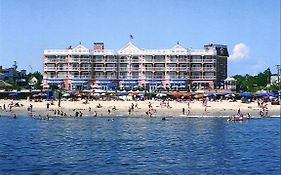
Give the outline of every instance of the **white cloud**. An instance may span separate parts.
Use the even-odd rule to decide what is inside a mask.
[[[230,60],[241,60],[247,58],[249,55],[250,50],[248,46],[243,43],[239,43],[235,45],[232,52],[229,57]]]

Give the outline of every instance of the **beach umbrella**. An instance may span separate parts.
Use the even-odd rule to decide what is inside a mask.
[[[214,93],[210,93],[205,96],[209,97],[214,97],[218,96]]]
[[[239,93],[238,96],[239,97],[252,97],[253,96],[252,93],[248,92],[241,92],[243,93]]]
[[[197,99],[205,97],[204,96],[204,94],[203,94],[199,93],[201,94],[196,94],[194,97]]]
[[[21,93],[19,92],[11,92],[13,93],[9,93],[8,96],[15,97],[19,95]]]
[[[10,84],[5,82],[6,81],[0,80],[0,89],[12,88],[13,85]]]
[[[176,98],[180,98],[182,95],[182,94],[176,91],[174,91],[171,95]]]

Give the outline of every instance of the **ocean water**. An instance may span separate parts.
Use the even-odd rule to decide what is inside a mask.
[[[227,122],[225,118],[168,118],[165,122],[158,118],[95,117],[71,118],[55,118],[49,121],[36,120],[22,116],[15,119],[0,116],[0,175],[11,174],[162,174],[262,174],[280,174],[280,119],[276,118],[266,119],[256,119],[240,122]]]

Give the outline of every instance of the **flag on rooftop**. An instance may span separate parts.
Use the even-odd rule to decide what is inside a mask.
[[[133,39],[133,35],[130,35],[130,39]]]

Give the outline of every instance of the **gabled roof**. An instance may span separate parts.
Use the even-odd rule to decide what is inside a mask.
[[[179,44],[179,42],[177,42],[177,44],[172,48],[171,49],[172,51],[177,52],[184,52],[188,51],[188,50]]]
[[[133,44],[130,42],[128,42],[125,46],[118,50],[118,54],[139,54],[143,51],[142,50],[138,48]]]
[[[87,48],[81,44],[81,41],[78,46],[77,44],[77,46],[73,49],[76,50],[88,50],[88,48]]]

